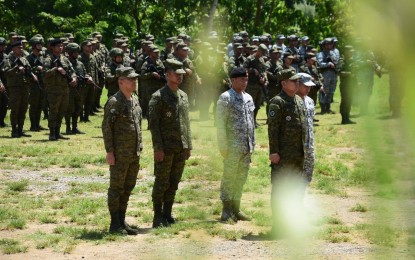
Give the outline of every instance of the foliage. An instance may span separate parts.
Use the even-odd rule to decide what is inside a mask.
[[[224,41],[228,40],[234,32],[246,30],[251,34],[258,35],[269,31],[274,37],[278,33],[290,34],[294,33],[312,36],[312,43],[316,44],[322,38],[334,35],[344,39],[352,32],[351,21],[353,12],[348,0],[293,0],[289,1],[277,0],[259,0],[255,1],[241,0],[236,1],[220,0],[214,16],[209,18],[209,13],[214,0],[183,1],[173,0],[119,0],[115,1],[103,0],[83,0],[79,1],[71,0],[47,0],[43,1],[25,0],[23,1],[0,1],[0,24],[4,25],[0,29],[0,35],[5,36],[11,31],[16,31],[20,34],[30,37],[36,33],[41,33],[45,38],[61,35],[66,32],[73,32],[78,43],[88,37],[90,33],[97,30],[102,33],[107,45],[111,44],[111,40],[116,33],[122,33],[129,36],[131,41],[135,45],[146,33],[152,33],[159,40],[158,44],[162,44],[165,37],[183,32],[195,37],[203,38],[207,33],[209,20],[213,18],[213,29],[225,37]]]

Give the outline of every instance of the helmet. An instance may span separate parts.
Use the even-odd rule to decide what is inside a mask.
[[[80,49],[80,46],[76,43],[69,43],[66,47],[66,51],[69,52],[73,52],[78,51],[79,53]]]
[[[114,48],[109,52],[109,56],[112,58],[116,57],[117,56],[124,56],[123,50],[119,48]]]
[[[43,45],[44,43],[43,38],[35,36],[33,37],[29,40],[30,47],[31,46],[33,46],[37,44],[41,44]]]

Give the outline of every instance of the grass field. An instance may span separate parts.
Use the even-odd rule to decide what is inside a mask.
[[[80,123],[79,128],[88,134],[71,136],[69,141],[48,142],[48,131],[32,133],[32,138],[10,139],[10,127],[0,129],[0,247],[3,254],[25,253],[35,249],[50,249],[56,252],[70,253],[80,244],[90,243],[97,245],[114,241],[127,241],[131,238],[108,234],[109,216],[106,204],[106,194],[109,178],[101,132],[102,112],[89,123]],[[401,248],[413,255],[412,249],[415,244],[415,226],[411,217],[415,193],[412,169],[414,168],[412,142],[413,135],[405,125],[405,119],[388,119],[388,75],[377,80],[371,103],[371,115],[353,118],[358,124],[344,126],[340,124],[340,115],[318,115],[319,125],[315,127],[316,161],[314,176],[309,193],[320,194],[336,199],[346,198],[355,190],[365,191],[366,196],[345,210],[351,213],[367,215],[370,221],[352,226],[344,223],[348,216],[323,215],[312,223],[313,239],[330,243],[367,243],[387,250],[391,248]],[[146,228],[146,238],[148,243],[160,238],[188,239],[194,231],[201,231],[210,236],[230,240],[237,240],[249,235],[249,231],[232,228],[232,222],[225,226],[219,222],[221,207],[219,196],[220,179],[223,166],[216,142],[216,131],[212,121],[197,121],[198,113],[191,112],[194,151],[187,163],[174,208],[174,212],[179,222],[171,227],[154,230]],[[267,128],[265,124],[265,112],[263,107],[259,115],[261,127],[256,130],[257,143],[241,205],[253,217],[252,226],[259,235],[269,231],[270,219],[269,199],[270,189],[270,172],[268,158]],[[141,227],[150,227],[152,219],[151,193],[153,181],[153,164],[151,140],[149,130],[143,130],[144,149],[140,163],[139,179],[132,196],[127,214],[130,221]],[[340,93],[336,93],[333,108],[338,111]],[[354,107],[351,114],[356,115],[359,109]],[[143,129],[147,129],[147,122],[143,120]],[[30,124],[27,119],[25,129],[29,128]],[[41,124],[46,127],[47,122],[43,120]]]

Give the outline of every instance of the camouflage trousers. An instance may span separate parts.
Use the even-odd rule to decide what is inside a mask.
[[[251,162],[251,154],[249,153],[244,154],[240,153],[230,152],[225,160],[224,158],[224,170],[221,183],[221,189],[220,197],[222,201],[240,200],[242,196],[243,187],[246,182],[248,174],[250,162]]]
[[[315,152],[313,147],[307,147],[305,148],[304,159],[304,164],[303,168],[304,174],[305,177],[308,182],[311,182],[313,174],[314,169],[315,157]]]
[[[139,161],[140,157],[138,156],[129,157],[125,158],[116,156],[116,161],[115,165],[110,166],[110,185],[108,191],[108,207],[110,212],[125,211],[127,207],[130,195],[136,184],[137,177],[139,169]]]
[[[154,162],[154,171],[155,179],[152,193],[152,197],[153,203],[169,203],[174,202],[175,195],[178,188],[179,183],[181,179],[185,164],[184,151],[183,149],[179,149],[175,150],[165,150],[164,160],[160,162]]]
[[[63,117],[64,117],[67,112],[69,99],[69,92],[67,88],[64,92],[51,92],[47,93],[47,98],[49,105],[49,109],[48,126],[50,129],[53,128],[60,127],[62,122]]]
[[[29,101],[29,106],[30,104],[29,111],[29,117],[31,121],[31,123],[39,124],[41,116],[43,101],[44,91],[40,87],[36,85],[32,85],[30,88]]]
[[[0,92],[0,124],[3,124],[7,113],[8,104],[9,102],[9,98],[6,93],[4,93]]]
[[[28,87],[25,87],[21,86],[23,87],[9,88],[9,97],[10,117],[11,125],[13,126],[17,126],[23,127],[26,114],[28,107],[28,102],[29,92]]]
[[[337,75],[335,71],[333,70],[327,70],[322,73],[324,80],[324,92],[325,94],[323,99],[320,99],[320,103],[325,104],[331,104],[337,85]]]
[[[84,100],[85,96],[84,94],[85,88],[83,87],[79,87],[73,88],[71,87],[69,92],[68,105],[67,116],[78,116],[81,114],[83,105],[84,105]]]
[[[260,107],[262,102],[262,93],[261,86],[258,84],[254,85],[248,85],[246,89],[246,92],[251,95],[254,102],[255,108],[255,116]]]

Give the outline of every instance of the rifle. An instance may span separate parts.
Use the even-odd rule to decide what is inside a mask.
[[[165,77],[164,72],[159,70],[160,69],[157,69],[153,63],[149,62],[149,66],[148,67],[150,70],[150,72],[155,72],[159,74],[160,76],[160,78],[165,84],[167,81]]]
[[[88,80],[89,79],[85,76],[89,76],[88,75],[84,76],[81,74],[76,72],[76,74],[77,78],[80,83],[81,85],[81,83],[85,83],[86,84]],[[102,88],[97,85],[92,79],[91,82],[93,86],[94,84],[94,88],[95,87],[102,90]]]
[[[24,74],[25,76],[33,79],[37,84],[39,88],[40,90],[41,88],[41,87],[38,80],[36,75],[32,72],[30,67],[26,64],[27,65],[23,64],[23,63],[20,58],[16,58],[13,63],[13,67],[15,66],[19,66],[23,67],[25,71]]]
[[[57,68],[61,67],[62,68],[65,70],[66,74],[61,76],[66,78],[68,82],[72,82],[73,79],[72,78],[69,74],[67,68],[66,70],[62,63],[60,59],[58,58],[60,57],[56,58],[53,62]]]

